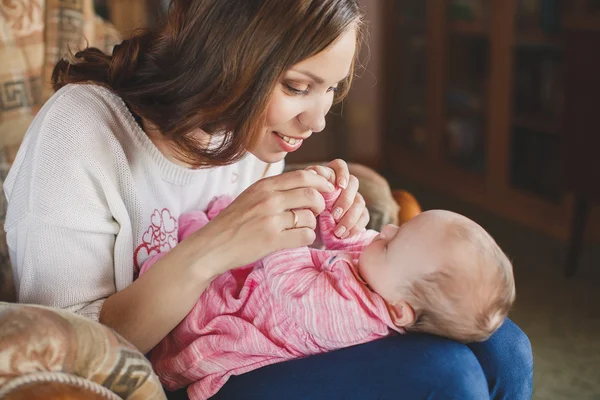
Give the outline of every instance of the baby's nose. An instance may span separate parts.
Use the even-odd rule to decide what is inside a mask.
[[[380,236],[382,238],[390,237],[394,235],[394,234],[398,228],[398,226],[390,224],[386,225],[385,225],[381,231]]]

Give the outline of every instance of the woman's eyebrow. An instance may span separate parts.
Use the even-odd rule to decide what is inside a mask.
[[[296,70],[296,69],[292,71],[294,71],[302,74],[307,76],[317,83],[318,84],[324,84],[324,79],[316,75],[309,71],[303,70]]]
[[[292,71],[300,73],[307,76],[317,83],[321,85],[325,83],[325,79],[311,72],[306,70],[292,69]],[[349,75],[349,73],[342,79],[342,80],[346,79]]]

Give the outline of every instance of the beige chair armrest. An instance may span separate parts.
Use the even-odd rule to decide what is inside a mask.
[[[19,304],[0,303],[0,390],[0,398],[4,399],[23,391],[30,393],[31,397],[26,396],[21,398],[33,398],[36,393],[43,392],[53,393],[61,390],[79,393],[86,391],[100,398],[118,398],[136,400],[157,400],[166,398],[163,389],[148,360],[132,345],[106,326],[72,313],[39,306]]]

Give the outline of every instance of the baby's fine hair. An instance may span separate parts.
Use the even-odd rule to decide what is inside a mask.
[[[448,264],[414,282],[409,283],[407,300],[415,311],[415,321],[413,325],[406,327],[407,331],[425,332],[451,338],[464,343],[483,341],[489,338],[503,323],[515,299],[516,293],[512,265],[508,258],[495,241],[484,229],[474,223],[453,222],[447,228],[449,244],[466,245],[467,252],[458,259],[449,258]],[[472,265],[459,265],[465,259]],[[465,298],[471,300],[466,303]]]

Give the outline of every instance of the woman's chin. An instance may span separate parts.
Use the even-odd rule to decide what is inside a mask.
[[[266,163],[274,163],[278,162],[282,160],[286,157],[288,153],[283,151],[279,152],[269,152],[261,151],[257,149],[257,150],[250,151],[255,157],[262,161]]]

